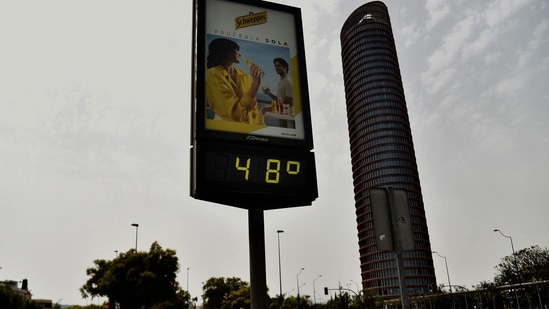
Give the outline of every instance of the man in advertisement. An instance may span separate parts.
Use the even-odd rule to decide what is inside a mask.
[[[273,61],[275,70],[280,77],[277,88],[277,93],[275,95],[271,93],[270,88],[266,87],[262,89],[264,93],[268,95],[276,104],[272,104],[272,106],[263,108],[261,113],[264,115],[268,112],[273,112],[281,114],[293,116],[293,88],[291,79],[288,74],[289,68],[287,61],[282,58],[275,58]],[[278,124],[282,127],[293,127],[293,121],[283,120],[281,119]],[[276,111],[272,109],[277,107]]]

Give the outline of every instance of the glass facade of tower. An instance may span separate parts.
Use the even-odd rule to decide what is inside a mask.
[[[428,292],[428,286],[436,287],[436,283],[429,237],[411,131],[394,40],[387,7],[381,1],[374,1],[361,6],[352,13],[344,23],[341,33],[342,57],[354,186],[362,281],[363,289],[374,291],[377,295],[387,298],[393,298],[400,294],[397,265],[394,252],[381,251],[377,249],[374,233],[369,190],[373,188],[390,188],[406,190],[411,217],[415,247],[414,251],[404,251],[404,271],[408,296],[422,295]]]

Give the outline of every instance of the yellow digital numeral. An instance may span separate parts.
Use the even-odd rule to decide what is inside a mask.
[[[297,175],[300,171],[300,162],[296,161],[288,161],[286,170],[287,174],[292,175]]]
[[[272,159],[268,159],[267,162],[267,167],[265,181],[268,183],[275,183],[275,184],[279,182],[280,168],[280,160]],[[276,168],[272,168],[272,164],[274,164]],[[274,175],[274,179],[270,179],[272,175]]]
[[[236,157],[236,161],[235,165],[236,169],[241,171],[245,171],[245,180],[248,180],[249,175],[249,171],[250,163],[251,159],[249,157],[246,161],[246,165],[244,166],[240,166],[240,161],[239,157]]]

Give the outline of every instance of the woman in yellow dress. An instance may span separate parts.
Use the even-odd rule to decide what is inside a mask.
[[[233,65],[241,62],[241,56],[238,44],[233,41],[222,38],[216,38],[208,46],[206,82],[206,99],[211,109],[216,115],[215,119],[230,121],[253,124],[260,124],[260,122],[256,96],[261,82],[262,71],[256,64],[250,63],[250,75]]]

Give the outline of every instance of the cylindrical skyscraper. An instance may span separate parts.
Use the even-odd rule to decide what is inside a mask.
[[[408,296],[428,294],[428,286],[436,287],[436,280],[426,219],[411,131],[394,40],[387,7],[381,1],[374,1],[361,6],[352,13],[344,23],[341,33],[342,57],[354,186],[362,281],[363,288],[385,298],[394,298],[400,294],[397,265],[394,252],[378,250],[374,233],[371,203],[369,193],[371,188],[385,188],[404,189],[407,195],[412,225],[415,250],[403,252],[405,280]]]

